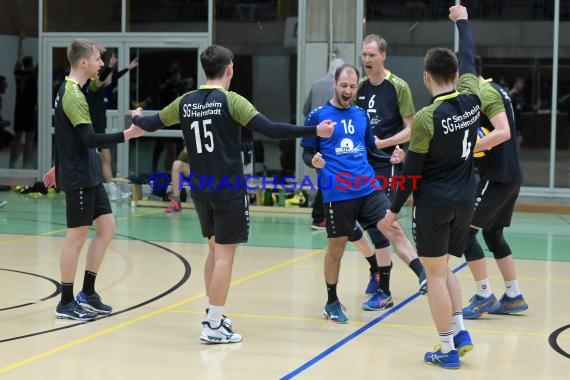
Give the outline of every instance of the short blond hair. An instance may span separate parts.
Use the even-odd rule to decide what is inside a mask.
[[[387,44],[386,40],[382,37],[376,34],[368,34],[364,39],[362,43],[362,45],[369,43],[374,42],[376,43],[380,52],[386,52],[387,48]]]
[[[79,60],[83,58],[87,58],[95,51],[103,52],[104,50],[103,46],[96,42],[90,40],[84,39],[75,39],[67,49],[67,57],[71,67],[75,67]]]

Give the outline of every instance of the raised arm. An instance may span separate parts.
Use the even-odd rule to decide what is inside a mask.
[[[459,74],[462,75],[468,73],[476,74],[475,65],[475,50],[472,37],[469,26],[467,9],[464,6],[458,5],[450,7],[449,19],[456,23],[459,34],[459,62],[460,60]]]

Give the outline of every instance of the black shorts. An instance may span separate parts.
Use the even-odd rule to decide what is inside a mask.
[[[33,108],[28,112],[19,111],[15,113],[13,126],[15,132],[29,132],[37,130],[37,121],[36,114]]]
[[[520,183],[504,183],[485,181],[479,181],[475,203],[475,210],[472,222],[473,226],[485,229],[509,227],[510,225],[515,205],[520,189]]]
[[[366,230],[376,227],[377,222],[385,216],[387,210],[390,206],[390,202],[384,193],[380,191],[374,191],[366,196],[354,199],[332,202],[325,202],[325,213],[327,221],[326,225],[328,238],[333,238],[347,236],[349,241],[354,241],[357,228],[356,221]]]
[[[67,228],[74,228],[84,226],[91,226],[98,217],[105,214],[111,214],[112,211],[108,196],[102,183],[94,187],[77,189],[66,192],[66,204]]]
[[[392,180],[392,176],[396,175],[400,175],[403,171],[403,165],[399,164],[394,164],[396,165],[391,165],[383,167],[374,168],[376,176],[381,176],[381,179],[378,180],[380,187],[383,187],[386,194],[390,201],[391,197],[395,192],[396,188],[391,188],[394,186]]]
[[[439,207],[413,207],[412,230],[418,254],[421,257],[439,257],[449,253],[460,258],[467,244],[469,229],[474,211],[472,200],[455,205]]]
[[[216,243],[223,244],[233,244],[244,243],[248,241],[249,229],[249,206],[247,194],[242,197],[229,200],[214,201],[202,200],[194,198],[193,200],[199,219],[203,236],[209,240],[214,235]]]

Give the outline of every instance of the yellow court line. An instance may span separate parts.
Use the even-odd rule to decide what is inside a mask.
[[[298,321],[321,322],[326,321],[322,318],[289,316],[279,315],[271,315],[244,313],[232,313],[228,316],[235,317],[256,319],[277,320]],[[509,335],[533,337],[547,337],[551,332],[534,332],[507,330],[475,329],[470,328],[469,333],[499,335]],[[434,330],[433,325],[398,324],[381,322],[380,328],[393,328],[411,330]],[[170,310],[171,312],[176,313],[198,315],[202,315],[203,312],[184,310]],[[347,324],[360,325],[365,325],[371,321],[359,321],[349,320]],[[570,336],[562,336],[566,339],[570,339]]]
[[[194,301],[205,297],[206,293],[203,292],[196,295],[173,304],[148,313],[117,325],[89,335],[84,337],[59,346],[52,349],[0,368],[0,374],[7,372],[68,349],[102,336],[145,320]],[[230,286],[234,286],[244,282],[292,264],[301,260],[303,260],[324,252],[323,248],[308,253],[301,256],[270,267],[238,279],[231,282]]]

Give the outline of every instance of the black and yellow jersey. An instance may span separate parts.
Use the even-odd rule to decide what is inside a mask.
[[[421,154],[426,154],[421,179],[418,183],[418,187],[414,194],[414,202],[416,206],[433,207],[451,205],[473,200],[475,193],[475,180],[473,166],[473,150],[476,140],[476,131],[480,124],[480,115],[481,105],[478,78],[473,74],[467,73],[461,76],[457,89],[451,92],[438,95],[429,106],[423,108],[415,115],[412,125],[412,132],[409,150]]]
[[[59,89],[55,102],[54,122],[55,126],[56,162],[56,174],[57,186],[65,191],[96,186],[102,182],[101,165],[100,160],[95,148],[89,148],[81,139],[76,127],[86,124],[91,124],[88,104],[79,84],[67,76]]]
[[[165,108],[159,114],[160,119],[164,125],[169,126],[177,124],[181,125],[188,154],[188,160],[191,170],[190,180],[192,197],[209,200],[225,200],[237,198],[245,194],[247,190],[243,186],[243,167],[241,151],[241,130],[258,112],[250,102],[240,95],[217,86],[202,85],[199,89],[182,95]]]
[[[511,138],[487,151],[485,156],[475,160],[478,167],[480,176],[482,180],[488,180],[493,182],[514,183],[522,183],[523,179],[522,172],[518,158],[518,154],[516,142],[516,131],[515,114],[511,100],[505,89],[490,79],[488,79],[480,83],[482,109],[481,120],[481,126],[487,128],[490,132],[494,128],[489,120],[501,112],[505,112],[508,120]]]
[[[415,112],[411,91],[408,84],[404,80],[387,70],[386,78],[377,86],[371,84],[367,77],[363,77],[359,83],[359,88],[356,99],[355,104],[367,111],[369,117],[373,133],[380,139],[385,139],[393,136],[401,131],[404,127],[403,118],[413,116]],[[391,154],[395,147],[389,147],[383,150],[385,153],[375,154],[374,149],[368,151],[368,160],[373,167],[382,167],[390,164],[386,157],[386,153]]]

